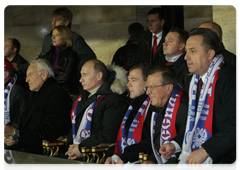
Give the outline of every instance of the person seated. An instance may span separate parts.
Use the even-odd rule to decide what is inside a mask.
[[[217,33],[207,28],[195,28],[190,34],[186,44],[186,54],[185,59],[187,62],[189,72],[192,73],[192,78],[189,87],[189,100],[188,115],[186,125],[186,130],[181,139],[176,141],[174,140],[162,146],[159,151],[164,158],[168,159],[177,151],[182,151],[178,161],[175,163],[198,164],[205,163],[209,164],[214,163],[233,163],[236,159],[236,69],[229,63],[224,61],[224,57],[222,54],[222,48],[220,40]]]
[[[81,70],[81,77],[80,81],[82,85],[83,89],[81,90],[80,95],[73,105],[71,113],[72,124],[72,128],[68,135],[67,144],[67,151],[64,156],[59,154],[58,157],[64,157],[70,159],[79,159],[81,156],[81,147],[89,147],[96,146],[103,143],[114,143],[116,140],[118,129],[120,125],[128,106],[126,100],[125,94],[127,81],[126,71],[118,66],[109,66],[108,70],[104,63],[97,59],[93,59],[86,62],[83,66]]]
[[[39,58],[47,59],[52,66],[52,68],[53,68],[56,81],[69,93],[78,93],[77,69],[78,59],[77,54],[78,53],[72,50],[72,35],[70,29],[66,26],[57,26],[53,29],[52,34],[52,45],[50,51],[49,51],[44,55]]]
[[[144,31],[143,25],[137,22],[133,22],[135,23],[130,24],[128,28],[128,35],[129,39],[126,44],[118,49],[114,55],[111,63],[117,65],[124,68],[124,69],[129,70],[130,67],[138,63],[139,62],[138,59],[137,55],[138,53],[139,35]]]
[[[12,63],[5,58],[4,61],[4,124],[7,124],[13,126],[14,128],[18,128],[19,124],[19,116],[22,115],[26,107],[26,100],[28,96],[28,92],[19,84],[18,80],[18,76],[13,71],[13,67]]]
[[[11,62],[13,66],[13,70],[15,74],[16,73],[18,77],[18,81],[21,86],[25,88],[28,92],[30,92],[28,84],[25,81],[25,76],[26,70],[29,65],[29,62],[22,57],[19,53],[20,53],[21,45],[19,41],[15,38],[8,38],[4,43],[4,58],[5,58]]]
[[[24,112],[20,115],[19,120],[19,126],[20,127],[16,128],[10,125],[4,125],[4,134],[6,137],[11,136],[11,139],[5,138],[5,144],[12,147],[8,148],[10,149],[39,154],[43,154],[42,144],[42,140],[49,140],[47,141],[55,140],[59,137],[67,134],[71,127],[70,112],[72,104],[72,100],[68,94],[63,88],[59,86],[54,78],[54,74],[51,66],[45,59],[41,59],[31,61],[27,70],[26,75],[26,81],[29,85],[30,90],[32,91],[27,100],[26,104],[26,108]]]
[[[153,154],[148,157],[148,160],[143,162],[143,164],[155,164],[153,163],[161,164],[165,163],[169,160],[164,159],[161,154],[157,153],[163,144],[167,143],[171,140],[175,139],[176,140],[184,133],[186,124],[187,115],[187,111],[188,107],[186,97],[184,97],[184,92],[182,88],[178,84],[178,79],[175,71],[169,67],[165,66],[159,67],[155,66],[149,70],[146,85],[146,93],[149,97],[151,101],[152,106],[154,106],[151,122],[151,140],[150,144],[152,147]],[[179,154],[177,154],[172,157],[172,159],[176,159]]]
[[[131,163],[138,162],[139,152],[151,153],[151,145],[145,145],[146,141],[150,138],[150,131],[151,111],[149,110],[150,104],[150,99],[145,93],[144,88],[146,84],[147,76],[147,71],[150,65],[146,64],[140,63],[133,66],[129,69],[128,80],[127,86],[130,94],[130,99],[128,111],[126,113],[121,125],[119,129],[118,136],[116,141],[116,145],[108,149],[106,153],[106,158],[105,164],[119,164],[131,162]],[[132,152],[128,152],[129,149]]]

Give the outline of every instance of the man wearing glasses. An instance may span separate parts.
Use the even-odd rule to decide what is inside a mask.
[[[177,142],[179,138],[179,134],[183,134],[185,130],[185,127],[187,115],[187,101],[184,100],[183,92],[182,88],[178,84],[178,79],[175,71],[170,68],[166,66],[161,67],[154,67],[149,70],[145,90],[151,101],[151,105],[154,106],[152,110],[156,111],[152,113],[151,128],[150,126],[151,132],[151,143],[154,154],[150,155],[147,161],[142,162],[146,164],[151,164],[155,163],[162,164],[167,162],[168,160],[164,159],[158,152],[161,146],[166,143],[173,139]],[[171,159],[176,159],[179,154],[175,154]]]

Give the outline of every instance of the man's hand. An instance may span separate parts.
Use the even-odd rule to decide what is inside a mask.
[[[74,160],[74,159],[82,157],[81,156],[81,154],[78,148],[78,144],[73,144],[75,145],[70,145],[69,149],[68,150],[65,154],[66,155],[68,155],[68,159]]]
[[[12,146],[16,144],[17,142],[17,140],[13,140],[13,137],[11,136],[7,137],[4,137],[4,143],[8,146]]]
[[[117,164],[124,164],[124,162],[119,158],[117,162]]]
[[[155,167],[155,163],[152,161],[145,161],[142,163],[142,167],[141,170],[146,170],[153,169]]]
[[[170,159],[174,153],[175,151],[175,147],[173,143],[167,143],[163,145],[162,145],[159,150],[159,153],[166,159]]]
[[[205,148],[201,148],[197,150],[190,153],[191,154],[187,157],[186,162],[188,164],[200,164],[206,160],[209,155],[207,153],[204,149]]]
[[[9,125],[4,124],[4,135],[7,136],[14,136],[14,131],[17,129]]]
[[[113,161],[112,157],[108,157],[105,162],[105,164],[116,164],[114,160]]]

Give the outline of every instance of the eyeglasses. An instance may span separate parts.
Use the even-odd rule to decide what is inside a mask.
[[[26,80],[27,76],[29,78],[31,78],[34,73],[39,72],[40,72],[40,76],[42,72],[40,71],[34,71],[36,72],[31,72],[26,75],[25,78]]]
[[[144,89],[146,92],[149,88],[150,91],[152,91],[157,87],[168,85],[170,83],[161,85],[153,86],[148,86],[144,87]]]

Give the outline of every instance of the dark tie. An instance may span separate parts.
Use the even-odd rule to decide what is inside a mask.
[[[154,35],[154,39],[152,51],[152,60],[153,60],[157,47],[157,37],[158,36]]]
[[[198,85],[199,91],[200,93],[203,83],[202,78],[200,78],[198,82]]]

